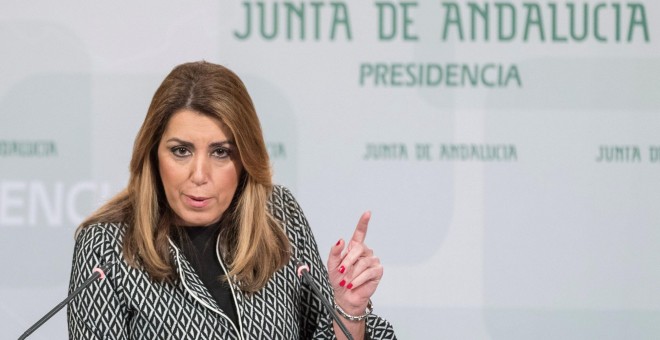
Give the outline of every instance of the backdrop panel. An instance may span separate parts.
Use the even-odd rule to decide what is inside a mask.
[[[35,0],[30,2],[6,1],[0,4],[0,256],[0,330],[14,339],[62,299],[67,291],[75,229],[82,219],[126,184],[132,144],[157,85],[176,64],[202,59],[226,65],[244,80],[261,117],[276,180],[293,191],[309,219],[324,257],[339,237],[348,238],[363,210],[374,212],[367,239],[385,265],[385,275],[374,298],[377,312],[393,323],[401,339],[656,339],[660,337],[660,208],[660,95],[659,3],[652,1],[371,1],[194,1],[165,3],[153,0],[100,2]],[[66,319],[63,311],[30,338],[38,339],[66,338]]]

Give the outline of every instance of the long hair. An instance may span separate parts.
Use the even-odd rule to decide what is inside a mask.
[[[203,61],[179,65],[166,77],[154,95],[145,119],[137,135],[130,164],[130,177],[128,186],[84,221],[78,229],[99,222],[122,222],[127,224],[127,232],[124,239],[124,256],[129,264],[136,267],[140,265],[156,280],[172,279],[175,274],[169,250],[169,237],[173,232],[175,216],[166,199],[158,168],[157,148],[168,121],[173,114],[183,109],[189,109],[219,120],[229,128],[234,137],[243,171],[233,202],[223,216],[223,225],[220,235],[220,246],[229,269],[227,276],[239,284],[243,291],[254,292],[262,288],[275,271],[284,266],[288,262],[290,254],[290,244],[282,228],[266,206],[273,187],[270,164],[260,124],[252,101],[244,85],[238,76],[225,67]]]

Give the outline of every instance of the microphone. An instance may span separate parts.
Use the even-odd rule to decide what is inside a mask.
[[[98,278],[101,280],[105,279],[107,270],[113,265],[113,261],[109,261],[102,265],[93,269],[93,274],[81,285],[76,289],[61,302],[39,320],[17,339],[22,340],[26,338],[42,325],[53,316],[62,308],[70,302],[74,298]]]
[[[320,291],[313,279],[309,273],[309,266],[294,256],[296,263],[298,276],[303,279],[307,281],[308,286],[312,289],[313,293],[320,299],[323,304],[330,313],[334,320],[338,325],[348,340],[353,340],[352,336],[338,316],[335,312],[334,308],[330,304],[325,298]]]

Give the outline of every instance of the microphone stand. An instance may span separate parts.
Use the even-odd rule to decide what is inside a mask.
[[[301,276],[307,281],[308,285],[330,313],[334,320],[347,338],[349,340],[353,340],[353,337],[335,312],[334,309],[321,293],[313,279],[309,273],[309,267],[300,260],[296,258],[294,258],[296,261],[297,269],[299,277]]]
[[[105,274],[114,262],[110,261],[99,267],[93,268],[93,274],[80,286],[76,289],[66,298],[45,315],[19,337],[18,340],[22,340],[26,338],[47,321],[66,305],[81,292],[86,288],[93,282],[100,277],[102,281],[105,277]]]

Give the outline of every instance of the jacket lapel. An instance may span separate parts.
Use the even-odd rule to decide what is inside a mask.
[[[192,296],[197,301],[205,307],[223,316],[227,317],[218,306],[216,302],[195,271],[190,263],[183,255],[176,245],[170,240],[170,253],[174,259],[174,263],[176,267],[177,273],[186,292]]]

